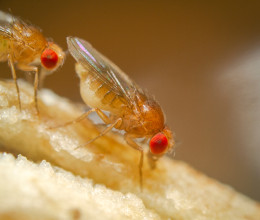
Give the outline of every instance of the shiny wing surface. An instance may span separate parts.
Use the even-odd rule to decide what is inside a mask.
[[[0,11],[0,22],[10,23],[8,24],[12,23],[14,18],[11,14],[3,12],[4,11]]]
[[[10,14],[0,11],[0,35],[6,38],[11,39],[21,44],[29,47],[33,50],[34,50],[27,42],[23,40],[23,35],[27,35],[31,33],[32,31],[29,25],[24,22],[20,19]],[[19,29],[15,26],[18,25],[19,27]],[[21,31],[22,29],[22,33]]]
[[[129,78],[123,71],[107,58],[95,49],[87,42],[81,39],[74,37],[67,37],[67,41],[69,50],[71,54],[76,60],[79,63],[87,70],[92,74],[93,74],[97,77],[118,95],[125,97],[128,102],[129,106],[135,103],[134,99],[136,90],[138,89],[136,84],[131,80]]]
[[[11,38],[12,36],[12,23],[13,19],[11,15],[2,11],[0,11],[0,35],[3,35],[1,36]]]

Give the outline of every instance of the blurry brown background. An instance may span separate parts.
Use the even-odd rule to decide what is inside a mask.
[[[119,66],[143,88],[147,88],[150,93],[154,94],[166,113],[169,126],[174,130],[179,143],[177,147],[175,159],[183,160],[210,176],[230,185],[239,191],[255,199],[260,200],[260,135],[260,76],[260,55],[259,51],[260,35],[260,5],[253,1],[196,1],[116,1],[24,1],[0,0],[0,9],[7,12],[10,8],[13,14],[31,22],[41,28],[45,36],[53,38],[62,48],[66,49],[66,36],[76,36],[87,40]],[[74,61],[69,55],[62,69],[46,79],[45,87],[50,88],[59,94],[67,97],[77,102],[81,101],[78,84],[79,82],[74,70]],[[11,78],[11,73],[6,63],[0,63],[0,78]],[[20,78],[24,75],[19,73]]]

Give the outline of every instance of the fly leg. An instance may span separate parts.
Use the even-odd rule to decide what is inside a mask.
[[[103,123],[109,124],[111,124],[97,136],[86,143],[83,146],[85,146],[89,144],[99,138],[103,136],[111,130],[113,129],[111,128],[119,128],[122,123],[122,118],[119,118],[113,122],[111,122],[110,118],[99,109],[98,108],[94,108],[92,109],[91,109],[87,112],[83,114],[74,120],[66,123],[62,125],[54,127],[49,128],[51,129],[66,126],[77,123],[85,119],[90,113],[95,112],[97,113],[100,118],[105,122]],[[82,147],[82,146],[80,146],[75,149]]]
[[[18,103],[19,109],[21,112],[21,102],[20,95],[20,91],[18,86],[16,73],[15,71],[13,58],[11,54],[8,54],[8,63],[11,69],[12,75],[16,88],[18,99]]]
[[[59,127],[63,127],[78,123],[79,122],[83,120],[91,113],[96,111],[96,109],[92,108],[94,109],[91,109],[88,111],[82,114],[82,115],[75,119],[71,121],[67,122],[64,124],[53,127],[50,127],[50,129],[59,128]]]
[[[149,165],[151,169],[155,169],[156,167],[156,163],[159,158],[160,158],[160,156],[156,156],[154,155],[149,151],[147,155]]]
[[[26,72],[35,72],[34,85],[34,105],[36,110],[37,116],[39,116],[38,99],[37,95],[38,89],[39,77],[38,72],[38,68],[34,66],[30,66],[22,64],[20,64],[19,63],[18,68]]]
[[[62,127],[68,126],[74,124],[75,124],[85,119],[90,113],[95,112],[96,112],[101,119],[107,124],[111,124],[111,120],[99,109],[97,108],[93,108],[88,111],[82,114],[82,115],[75,119],[71,121],[67,122],[64,124],[49,128],[52,129]]]
[[[43,87],[44,81],[47,75],[48,76],[51,72],[45,69],[46,68],[41,68],[41,70],[39,76],[39,89],[41,89]]]
[[[111,124],[112,122],[110,118],[104,113],[99,109],[97,107],[95,110],[98,115],[103,121],[105,124]]]
[[[89,110],[91,111],[95,111],[102,120],[103,120],[105,124],[111,124],[97,136],[89,141],[82,146],[85,146],[89,144],[99,138],[103,136],[111,130],[113,129],[111,128],[116,128],[120,127],[120,126],[122,123],[122,118],[119,118],[113,122],[111,120],[108,116],[99,109],[97,108]]]
[[[103,136],[111,130],[113,129],[111,128],[115,128],[120,127],[121,123],[122,125],[122,120],[123,119],[119,118],[114,122],[112,123],[104,130],[97,136],[89,141],[82,146],[85,146],[91,143],[97,139]]]
[[[142,174],[143,163],[144,155],[143,148],[138,145],[133,139],[136,138],[140,137],[138,136],[137,136],[125,133],[124,137],[129,146],[140,152],[139,170],[140,184],[140,188],[142,192],[143,184],[143,172]]]

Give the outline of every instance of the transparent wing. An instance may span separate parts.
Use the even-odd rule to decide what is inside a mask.
[[[13,16],[11,14],[1,11],[0,12],[0,22],[12,23],[13,19]]]
[[[0,35],[7,38],[11,38],[12,36],[12,23],[13,19],[11,15],[2,11],[0,11]]]
[[[6,13],[2,11],[0,11],[0,35],[5,38],[10,39],[30,48],[33,50],[34,50],[27,42],[23,40],[23,35],[27,36],[30,35],[31,35],[32,31],[29,25],[20,19],[8,13]],[[18,27],[19,25],[19,29]]]
[[[9,30],[9,28],[8,30],[5,26],[4,28],[0,23],[0,35],[6,38],[11,38],[12,36],[11,32]]]
[[[81,39],[74,37],[67,37],[68,48],[71,54],[76,60],[79,63],[87,70],[98,78],[117,94],[125,97],[128,102],[130,106],[135,103],[135,95],[138,88],[136,84],[118,67],[111,61],[95,49],[87,42]]]

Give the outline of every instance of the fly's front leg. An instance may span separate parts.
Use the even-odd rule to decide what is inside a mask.
[[[156,167],[156,163],[159,158],[160,158],[160,156],[156,156],[154,155],[149,151],[147,155],[149,165],[151,169],[155,169]]]
[[[38,99],[37,95],[38,89],[39,77],[38,72],[38,68],[34,66],[30,66],[22,64],[20,64],[19,63],[18,68],[26,72],[35,72],[34,85],[34,105],[36,110],[37,116],[39,116]]]
[[[43,88],[44,81],[46,77],[47,76],[51,74],[51,71],[44,69],[46,68],[41,68],[41,70],[39,76],[39,87],[38,85],[39,89]]]
[[[140,185],[141,190],[142,192],[143,184],[143,175],[142,171],[143,165],[143,159],[144,155],[143,148],[136,143],[133,139],[136,138],[140,137],[139,136],[128,134],[126,133],[124,137],[129,146],[139,151],[140,153],[139,169]]]
[[[11,69],[12,75],[16,88],[18,99],[18,104],[20,112],[21,110],[21,105],[20,92],[19,87],[17,82],[17,78],[14,66],[14,62],[13,58],[11,54],[8,54],[8,63]]]

